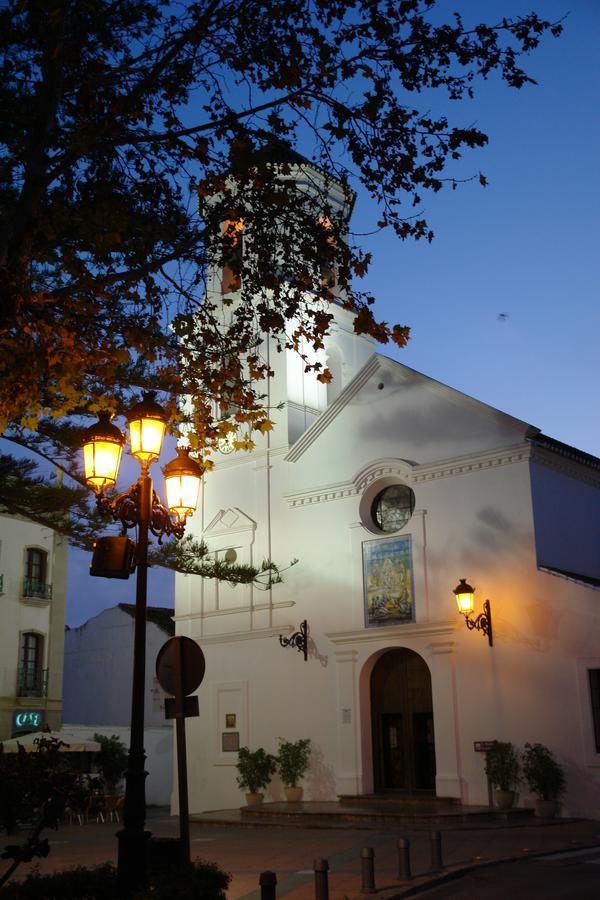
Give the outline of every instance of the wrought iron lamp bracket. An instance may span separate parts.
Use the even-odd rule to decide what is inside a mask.
[[[483,612],[475,618],[471,618],[468,614],[465,614],[465,621],[468,629],[472,630],[476,629],[488,637],[489,646],[493,646],[492,620],[491,615],[491,609],[489,600],[485,600],[483,604]]]
[[[307,620],[304,620],[300,623],[299,630],[294,632],[287,638],[282,635],[279,635],[279,642],[282,647],[294,647],[303,654],[305,662],[307,661],[308,655],[308,625]]]
[[[99,510],[110,514],[114,521],[120,521],[125,535],[129,528],[137,527],[141,521],[140,502],[140,487],[138,481],[126,491],[117,495],[113,498],[108,497],[102,492],[97,495],[96,503]],[[157,538],[160,545],[164,537],[174,535],[177,540],[184,536],[186,521],[177,517],[172,517],[169,511],[161,502],[156,492],[152,490],[152,505],[148,526],[151,533]]]

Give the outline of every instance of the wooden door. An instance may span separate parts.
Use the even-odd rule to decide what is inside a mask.
[[[428,667],[422,658],[411,650],[403,649],[389,651],[377,662],[371,677],[372,724],[375,791],[395,790],[409,793],[432,792],[435,788],[435,759],[431,683]]]

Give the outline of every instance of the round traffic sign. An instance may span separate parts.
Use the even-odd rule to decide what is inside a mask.
[[[201,684],[205,671],[205,660],[203,652],[196,642],[186,636],[175,636],[167,641],[159,651],[156,663],[156,675],[161,686],[166,693],[176,697],[180,692],[184,697],[190,694]]]

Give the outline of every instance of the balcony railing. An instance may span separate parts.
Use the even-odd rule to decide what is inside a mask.
[[[32,598],[46,600],[52,600],[52,584],[48,584],[32,579],[25,578],[24,582],[23,591],[23,596],[27,598]]]
[[[48,692],[48,669],[37,669],[26,666],[18,668],[17,692],[18,696],[25,697],[46,697]]]

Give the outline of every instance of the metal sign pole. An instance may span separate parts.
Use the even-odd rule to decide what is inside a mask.
[[[165,715],[167,719],[176,718],[176,737],[180,831],[180,861],[185,866],[191,865],[187,769],[185,718],[199,715],[198,696],[188,696],[201,684],[205,671],[205,663],[204,656],[199,646],[192,640],[184,636],[177,636],[168,640],[159,651],[156,664],[156,671],[159,682],[167,694],[172,696],[165,699]]]
[[[180,831],[180,847],[181,861],[184,866],[189,866],[191,862],[188,795],[187,778],[187,763],[184,702],[185,692],[185,662],[182,643],[180,641],[177,645],[177,651],[174,655],[176,692],[175,699],[175,708],[177,755],[178,787]]]

